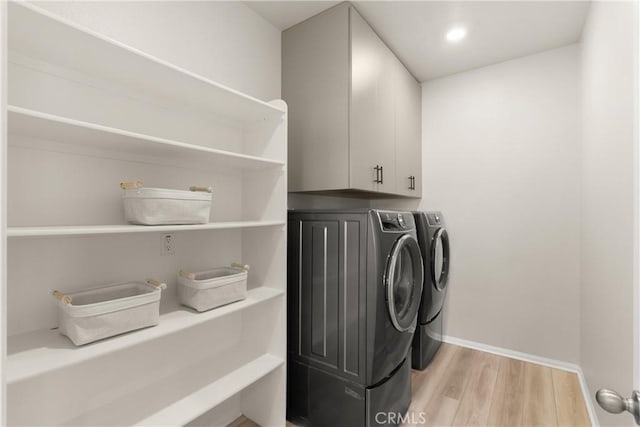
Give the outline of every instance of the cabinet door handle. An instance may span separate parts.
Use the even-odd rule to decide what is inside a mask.
[[[382,184],[383,184],[384,181],[383,166],[380,166],[380,179],[379,183]]]
[[[415,190],[415,176],[409,176],[409,190]]]
[[[380,175],[381,169],[382,168],[378,165],[377,164],[374,168],[376,172],[376,179],[372,182],[377,183],[381,183]]]

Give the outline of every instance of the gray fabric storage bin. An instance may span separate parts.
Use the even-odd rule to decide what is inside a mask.
[[[147,282],[132,282],[103,286],[77,292],[65,294],[55,291],[54,295],[57,300],[57,308],[59,332],[67,337],[76,345],[81,345],[137,329],[157,325],[159,321],[159,303],[162,289],[166,288],[166,285],[151,280]]]
[[[133,224],[148,225],[204,224],[209,222],[212,199],[212,194],[208,192],[196,191],[187,191],[157,188],[136,188],[125,190],[122,196],[125,217],[128,222]]]
[[[194,309],[201,312],[233,302],[245,299],[247,294],[247,281],[248,273],[246,269],[230,267],[221,267],[215,269],[194,273],[179,272],[178,277],[178,296],[181,303]]]

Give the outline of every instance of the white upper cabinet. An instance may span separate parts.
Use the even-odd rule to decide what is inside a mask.
[[[421,155],[420,115],[421,93],[419,84],[354,8],[345,2],[283,32],[283,96],[289,107],[289,192],[331,192],[398,195],[410,197],[420,197]]]
[[[351,86],[350,119],[350,188],[362,190],[392,193],[395,189],[394,110],[393,55],[367,23],[352,9],[350,14],[351,34]]]
[[[396,169],[396,193],[411,196],[421,197],[422,189],[422,155],[421,132],[421,86],[405,68],[400,61],[396,60],[394,65],[395,123]]]
[[[340,5],[283,32],[282,39],[282,94],[290,107],[289,126],[289,139],[296,142],[288,151],[289,173],[296,178],[289,179],[289,191],[313,191],[349,188],[349,107],[350,73],[349,20],[348,7]]]

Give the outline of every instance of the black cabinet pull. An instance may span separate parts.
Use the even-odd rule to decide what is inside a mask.
[[[383,184],[384,181],[383,166],[380,166],[380,179],[379,183],[382,184]]]
[[[409,188],[410,190],[414,190],[416,189],[415,184],[415,176],[409,176]]]
[[[376,172],[376,179],[372,182],[377,183],[382,183],[380,175],[381,173],[381,167],[378,165],[377,164],[374,168]]]

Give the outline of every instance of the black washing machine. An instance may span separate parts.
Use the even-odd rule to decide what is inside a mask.
[[[288,225],[288,344],[287,417],[295,423],[307,426],[371,426],[392,425],[408,408],[411,398],[410,350],[421,297],[424,270],[412,213],[371,210],[347,211],[290,211]]]
[[[420,305],[416,331],[414,336],[412,352],[412,365],[413,369],[423,370],[432,360],[441,345],[443,333],[442,327],[443,317],[442,311],[446,295],[450,260],[449,239],[442,214],[438,212],[414,212],[419,244],[423,255],[424,273],[424,283],[422,300]]]

